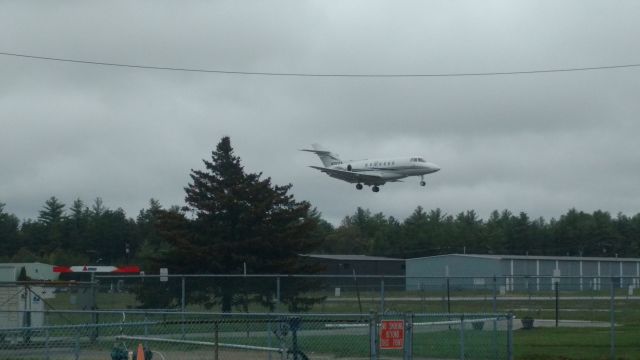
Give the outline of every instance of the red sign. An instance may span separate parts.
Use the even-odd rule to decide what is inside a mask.
[[[403,349],[404,343],[404,320],[381,320],[380,339],[380,349]]]

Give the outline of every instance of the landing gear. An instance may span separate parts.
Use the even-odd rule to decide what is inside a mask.
[[[424,181],[420,181],[420,186],[424,186],[422,187],[426,186],[426,182]]]
[[[363,187],[363,185],[359,183],[357,185],[356,183],[356,188],[357,190],[361,190]]]
[[[379,187],[377,186],[373,186],[372,189],[372,191],[377,193],[378,191],[379,193]]]

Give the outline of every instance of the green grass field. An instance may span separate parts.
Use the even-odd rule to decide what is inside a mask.
[[[515,358],[528,360],[539,359],[610,359],[610,333],[608,329],[591,329],[547,328],[545,329],[519,330],[514,332],[515,338]],[[640,326],[625,326],[616,329],[616,355],[618,359],[640,359]]]

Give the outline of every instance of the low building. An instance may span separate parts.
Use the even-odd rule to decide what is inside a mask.
[[[42,326],[44,321],[45,300],[55,297],[54,288],[47,286],[46,281],[53,281],[58,279],[58,274],[54,273],[52,265],[34,262],[35,263],[0,263],[0,311],[0,328],[5,328],[29,326]],[[34,311],[25,317],[25,311]]]
[[[59,274],[53,272],[53,267],[52,265],[36,262],[31,263],[0,263],[0,282],[13,282],[18,281],[23,268],[26,278],[23,280],[43,280],[45,281],[58,280]]]
[[[450,254],[446,255],[406,259],[407,290],[417,290],[441,286],[449,278],[449,286],[464,289],[473,289],[492,288],[495,276],[496,286],[502,291],[544,291],[553,290],[556,282],[561,290],[581,291],[609,289],[612,283],[617,288],[630,288],[630,291],[640,286],[640,258],[583,257],[557,256],[486,255],[470,254]]]

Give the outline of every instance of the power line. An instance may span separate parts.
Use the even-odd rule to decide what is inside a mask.
[[[424,77],[460,77],[483,76],[518,75],[552,73],[590,71],[632,68],[640,67],[640,63],[634,64],[609,65],[601,66],[546,69],[515,71],[487,72],[440,73],[389,74],[375,74],[371,73],[365,74],[343,73],[303,73],[238,71],[211,69],[188,68],[161,66],[143,65],[97,61],[50,57],[6,52],[0,52],[0,55],[12,57],[25,58],[37,60],[93,65],[154,70],[206,73],[234,75],[263,76],[298,77],[331,77],[354,78],[401,78]]]

